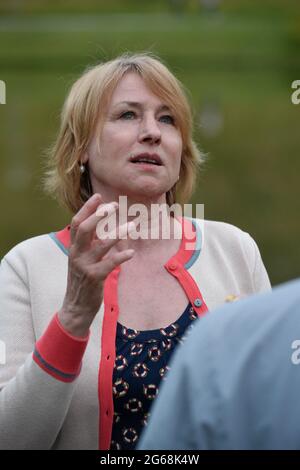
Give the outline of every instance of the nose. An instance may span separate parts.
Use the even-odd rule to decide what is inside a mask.
[[[146,142],[152,144],[159,144],[161,140],[161,131],[156,120],[154,116],[148,116],[143,119],[140,126],[139,137],[139,142]]]

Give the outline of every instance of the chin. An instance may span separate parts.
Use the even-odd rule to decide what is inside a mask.
[[[131,188],[130,191],[126,191],[126,194],[134,200],[140,201],[155,200],[161,199],[166,193],[168,191],[163,188],[155,188],[155,185],[144,185],[143,187]]]

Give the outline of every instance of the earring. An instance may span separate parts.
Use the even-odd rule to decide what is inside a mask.
[[[85,166],[82,162],[80,165],[80,173],[83,174],[84,173],[86,169],[85,170]]]

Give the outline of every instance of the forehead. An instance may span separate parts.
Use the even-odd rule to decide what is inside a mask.
[[[125,74],[119,82],[114,91],[111,98],[110,105],[114,106],[124,101],[137,102],[143,103],[147,101],[151,101],[155,105],[161,106],[160,105],[164,104],[160,98],[149,88],[141,77],[136,73],[130,72]]]

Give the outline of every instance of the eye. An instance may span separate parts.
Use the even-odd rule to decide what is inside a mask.
[[[160,117],[159,120],[167,124],[171,124],[173,125],[175,124],[175,120],[173,116],[169,115],[164,115]]]
[[[134,118],[135,117],[135,113],[132,111],[127,111],[123,113],[120,116],[121,119],[130,120]]]

